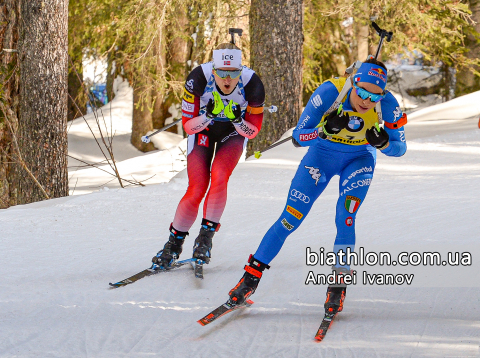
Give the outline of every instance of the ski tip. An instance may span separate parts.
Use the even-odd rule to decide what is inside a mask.
[[[202,326],[205,326],[207,324],[203,322],[201,318],[200,320],[196,321]]]
[[[315,341],[317,342],[321,342],[324,338],[326,334],[326,331],[322,330],[324,329],[319,329],[316,334],[314,338]]]

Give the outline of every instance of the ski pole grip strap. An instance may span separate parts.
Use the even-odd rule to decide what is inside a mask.
[[[392,129],[397,129],[402,127],[407,124],[407,117],[405,113],[404,113],[400,119],[397,122],[391,123],[385,121],[384,124],[387,128]]]

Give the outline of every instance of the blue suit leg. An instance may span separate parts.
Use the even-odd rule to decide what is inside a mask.
[[[262,240],[255,254],[255,258],[264,263],[269,264],[279,252],[287,237],[299,227],[309,212],[313,204],[323,191],[334,174],[335,163],[329,163],[336,160],[324,150],[315,147],[311,147],[302,160],[292,181],[288,194],[287,202],[283,211],[278,220],[269,229]]]
[[[375,166],[375,159],[371,153],[366,153],[360,157],[355,159],[349,164],[345,168],[340,174],[339,191],[339,197],[336,208],[336,220],[337,233],[334,245],[334,252],[337,253],[341,248],[344,253],[349,247],[351,252],[354,252],[356,238],[355,235],[355,224],[356,216],[361,205],[364,201],[372,180]],[[349,265],[342,265],[337,262],[336,267],[343,267],[350,269]]]

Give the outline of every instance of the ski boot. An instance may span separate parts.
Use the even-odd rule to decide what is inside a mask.
[[[229,302],[236,305],[239,304],[243,304],[255,291],[262,276],[262,272],[266,269],[271,267],[255,259],[253,255],[250,255],[248,262],[251,265],[243,267],[246,271],[241,279],[233,289],[229,293],[230,298]]]
[[[205,219],[202,219],[201,228],[198,236],[195,240],[193,248],[193,258],[198,259],[202,261],[207,264],[209,263],[211,258],[212,240],[215,232],[219,230],[220,224],[209,221]]]
[[[153,264],[151,269],[159,269],[157,268],[165,269],[170,267],[179,257],[182,251],[182,247],[185,237],[190,233],[186,232],[177,231],[171,223],[170,230],[170,234],[168,242],[165,244],[163,250],[159,251],[152,259]]]
[[[324,306],[325,310],[325,314],[332,315],[332,316],[339,312],[343,311],[343,306],[346,295],[346,285],[343,280],[343,274],[350,274],[350,271],[345,268],[341,267],[333,267],[333,271],[334,271],[337,277],[337,284],[327,286],[326,300]]]

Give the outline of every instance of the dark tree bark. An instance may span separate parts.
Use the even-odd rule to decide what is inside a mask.
[[[171,31],[168,35],[168,51],[164,56],[166,55],[166,62],[169,70],[167,75],[168,80],[181,82],[185,81],[187,61],[189,53],[188,40],[184,34],[188,33],[189,23],[187,16],[187,5],[179,6],[176,8],[176,23],[171,27]],[[162,128],[165,124],[165,119],[171,116],[168,110],[172,104],[180,106],[180,101],[172,90],[163,98],[156,98],[154,110],[152,114],[153,128]],[[177,125],[166,130],[177,134]]]
[[[16,52],[4,51],[4,49],[16,51],[18,39],[19,7],[18,1],[14,0],[4,0],[0,6],[0,51],[2,51],[0,57],[0,87],[4,92],[0,97],[0,102],[3,106],[0,110],[0,208],[6,208],[12,205],[11,200],[12,190],[9,180],[9,174],[12,167],[11,163],[12,149],[12,136],[7,121],[9,119],[12,130],[16,130],[18,124],[19,82],[18,57]]]
[[[462,69],[457,73],[456,80],[456,88],[455,93],[456,97],[480,90],[480,78],[472,73],[470,70]],[[465,42],[468,49],[467,58],[476,59],[480,58],[480,45],[479,40],[470,35],[467,38]],[[468,2],[470,10],[472,11],[472,19],[476,22],[475,27],[476,32],[480,33],[480,0],[469,0]],[[480,72],[480,68],[476,66],[475,70]]]
[[[153,130],[152,119],[152,113],[147,104],[151,105],[152,101],[151,97],[148,93],[147,97],[141,100],[141,94],[142,88],[134,88],[134,96],[133,100],[134,104],[132,126],[131,144],[141,151],[146,152],[156,150],[152,142],[148,143],[143,143],[140,138],[148,133],[147,132]]]
[[[369,15],[369,9],[367,1],[363,1],[356,6],[354,16],[355,20],[354,25],[355,36],[357,45],[357,60],[364,61],[366,60],[369,53],[369,28],[370,24]]]
[[[67,196],[68,192],[67,157],[68,151],[66,126],[67,112],[68,52],[68,0],[20,0],[21,12],[19,52],[20,72],[20,113],[17,140],[19,149],[16,155],[16,163],[12,178],[12,183],[17,191],[17,204],[24,204],[49,198]]]
[[[152,142],[146,143],[141,142],[141,137],[147,134],[147,132],[153,130],[153,112],[158,118],[158,111],[161,110],[161,105],[163,102],[163,95],[156,92],[151,89],[152,85],[152,78],[141,78],[142,74],[133,73],[134,83],[134,99],[131,142],[137,149],[143,152],[152,151],[156,149]],[[155,42],[153,54],[148,56],[153,56],[156,63],[156,74],[162,76],[166,69],[165,52],[165,45],[164,36],[160,40]]]
[[[250,11],[251,57],[251,66],[261,78],[265,87],[266,96],[265,105],[278,105],[278,112],[272,114],[265,112],[262,129],[255,139],[248,144],[248,153],[252,154],[253,150],[264,149],[278,139],[283,133],[297,124],[301,111],[302,77],[303,23],[303,0],[252,0]]]
[[[73,66],[75,66],[75,70],[70,64],[70,69],[68,75],[68,107],[67,120],[69,121],[79,117],[86,114],[86,105],[83,94],[84,90],[83,89],[81,80],[83,72],[83,67],[81,59],[79,61],[73,62]]]

